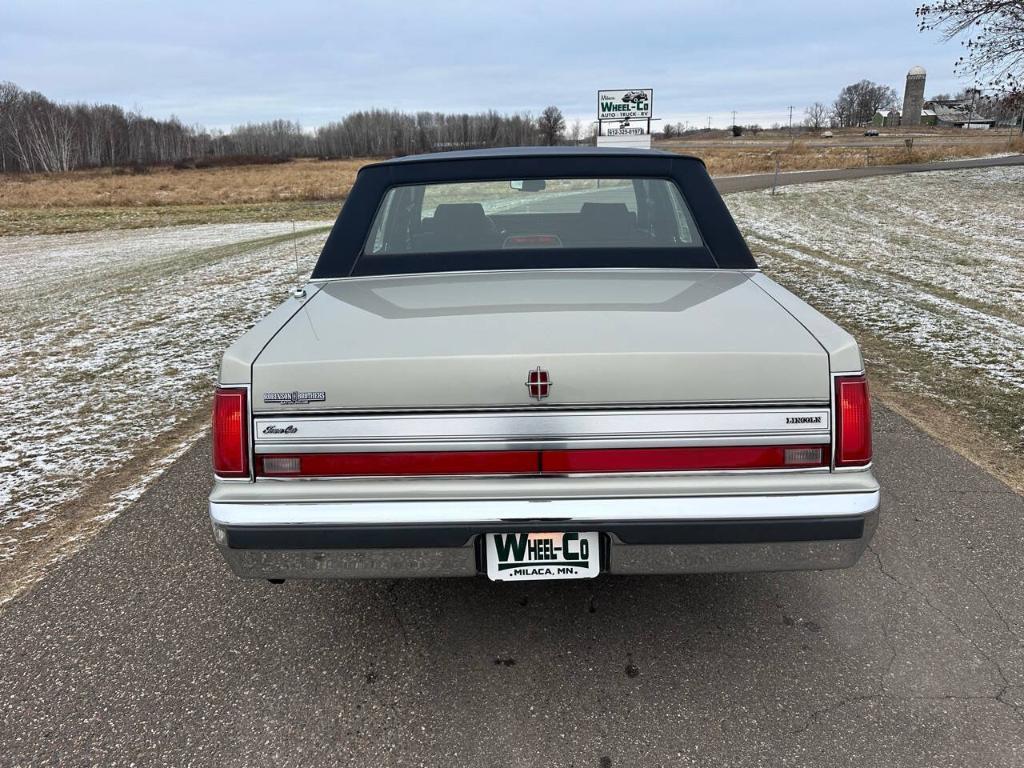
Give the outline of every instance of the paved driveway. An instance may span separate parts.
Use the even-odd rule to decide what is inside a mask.
[[[525,766],[784,765],[835,766],[1007,766],[1024,764],[1024,676],[1022,556],[1024,549],[1024,499],[887,411],[878,409],[876,443],[885,514],[873,547],[856,568],[838,572],[651,578],[603,578],[590,582],[496,585],[482,579],[273,585],[235,580],[214,550],[205,516],[208,441],[202,441],[84,550],[0,614],[0,765],[324,766],[329,765]]]

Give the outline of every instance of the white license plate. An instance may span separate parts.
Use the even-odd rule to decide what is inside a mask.
[[[600,573],[599,542],[599,533],[595,532],[557,532],[551,533],[537,532],[533,533],[508,533],[486,534],[486,550],[487,572],[490,579],[497,581],[517,581],[551,579],[575,579],[596,577]]]

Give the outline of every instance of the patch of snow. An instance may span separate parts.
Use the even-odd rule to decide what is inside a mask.
[[[1019,195],[1024,187],[1024,167],[1017,166],[892,176],[782,187],[774,197],[766,191],[728,195],[726,201],[765,272],[796,291],[841,323],[852,323],[888,341],[921,352],[944,365],[964,369],[983,378],[1012,397],[1020,397],[1024,389],[1024,222]]]
[[[292,232],[291,223],[271,223],[177,227],[95,233],[0,238],[0,412],[0,423],[16,426],[0,448],[0,561],[12,558],[30,530],[48,522],[61,505],[81,497],[140,455],[161,455],[165,460],[143,469],[140,478],[127,489],[116,489],[101,515],[115,515],[133,501],[156,475],[201,433],[185,423],[210,400],[220,354],[230,342],[281,301],[296,282],[292,240],[273,241]],[[300,234],[298,246],[309,269],[326,233]]]

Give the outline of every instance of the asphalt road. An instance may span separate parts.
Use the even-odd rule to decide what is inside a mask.
[[[326,766],[330,765],[525,766],[1008,766],[1024,764],[1024,596],[1020,560],[1024,545],[1024,498],[882,408],[876,415],[876,450],[885,514],[871,550],[854,569],[832,572],[646,578],[600,578],[595,581],[501,585],[483,579],[273,584],[236,580],[214,550],[206,517],[209,444],[204,439],[86,548],[0,614],[0,765]]]
[[[877,471],[883,486],[883,518],[872,548],[854,569],[835,572],[701,576],[504,585],[478,580],[266,584],[233,577],[212,545],[205,507],[210,482],[207,439],[196,445],[96,539],[0,613],[0,766],[74,765],[261,766],[695,766],[1014,766],[1024,764],[1024,587],[1024,498],[882,407],[875,410]],[[891,168],[783,174],[788,184],[891,172]],[[723,192],[764,186],[765,177],[719,179]],[[911,171],[966,166],[944,162]]]
[[[870,166],[861,168],[779,173],[778,186],[837,180],[848,180],[871,177],[944,170],[950,170],[1015,165],[1024,165],[1024,154],[1000,157],[957,160],[928,163],[879,166]],[[774,173],[719,177],[714,180],[717,188],[722,194],[749,191],[769,188],[773,185]]]

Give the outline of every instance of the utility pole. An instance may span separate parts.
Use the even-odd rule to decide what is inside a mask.
[[[735,128],[736,124],[736,112],[734,109],[732,112],[732,128]]]
[[[791,105],[788,107],[789,111],[789,134],[792,141],[793,138],[793,130],[792,119],[794,106]]]
[[[711,129],[711,125],[712,117],[708,115],[707,130],[710,131]]]

